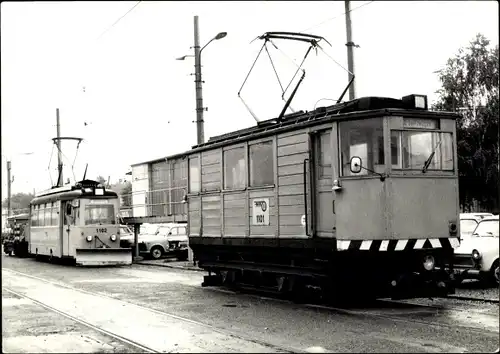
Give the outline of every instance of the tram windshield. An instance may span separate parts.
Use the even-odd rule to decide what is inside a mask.
[[[390,153],[391,158],[390,162],[393,170],[422,170],[429,158],[429,163],[426,170],[454,171],[453,150],[453,138],[452,133],[420,130],[391,130]],[[368,175],[385,172],[385,156],[382,118],[339,122],[339,132],[341,144],[341,171],[343,176]],[[360,157],[365,168],[355,174],[350,171],[349,161],[352,156]]]
[[[85,225],[106,224],[115,224],[116,222],[115,217],[114,206],[110,204],[106,205],[85,205]]]
[[[421,170],[429,159],[428,170],[453,170],[453,156],[452,133],[421,131],[391,131],[391,138],[397,143],[396,153],[396,157],[398,161],[399,168],[408,169],[414,169]],[[400,151],[403,152],[401,157]]]

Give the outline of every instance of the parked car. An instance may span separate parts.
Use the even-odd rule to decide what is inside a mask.
[[[119,229],[120,233],[120,238],[123,239],[130,239],[130,237],[133,241],[134,236],[134,232],[132,228],[130,226],[126,225],[120,225]]]
[[[459,247],[454,250],[454,267],[456,271],[456,278],[459,283],[464,279],[478,279],[491,281],[498,285],[500,276],[499,271],[499,215],[495,216],[486,216],[479,221],[472,234],[469,234],[461,232],[461,242]]]
[[[461,237],[468,236],[472,235],[473,232],[477,226],[482,217],[473,213],[461,213],[460,216],[460,231]]]
[[[142,255],[148,255],[154,259],[158,259],[165,255],[174,255],[179,260],[186,260],[188,256],[188,239],[186,227],[186,224],[178,223],[169,223],[165,224],[145,224],[141,225],[140,234],[138,235],[139,249],[139,253]],[[121,247],[133,247],[134,243],[133,233],[131,237],[121,238]]]

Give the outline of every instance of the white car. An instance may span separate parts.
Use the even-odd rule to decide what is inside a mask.
[[[461,239],[460,246],[454,250],[454,267],[457,273],[456,278],[459,282],[464,279],[482,279],[494,282],[498,285],[499,281],[499,215],[495,216],[486,216],[479,221],[472,234],[461,232]]]
[[[174,254],[178,260],[186,260],[188,253],[188,239],[186,227],[186,224],[178,223],[169,223],[165,224],[145,224],[141,225],[140,232],[138,236],[139,254],[148,255],[154,259],[158,259],[167,254]],[[122,247],[132,247],[134,243],[133,234],[130,239],[121,239],[121,243]]]
[[[482,217],[473,213],[461,213],[460,216],[460,230],[461,238],[472,235],[473,232],[477,226]]]

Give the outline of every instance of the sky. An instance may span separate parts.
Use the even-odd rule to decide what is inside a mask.
[[[88,163],[87,178],[110,177],[112,183],[125,176],[131,165],[185,151],[196,144],[194,62],[191,56],[182,61],[175,59],[184,55],[193,55],[193,16],[199,16],[200,44],[204,45],[220,32],[228,32],[225,38],[213,41],[202,51],[202,62],[205,138],[252,126],[257,123],[237,95],[263,43],[255,38],[269,31],[303,32],[323,36],[331,45],[320,41],[325,53],[312,51],[304,65],[306,76],[291,105],[294,110],[312,110],[317,106],[329,105],[340,96],[348,81],[344,1],[276,1],[180,2],[142,1],[123,17],[138,2],[68,2],[1,2],[1,119],[2,199],[7,198],[6,160],[12,161],[12,193],[40,191],[50,188],[57,178],[57,153],[52,140],[56,135],[56,107],[60,112],[61,136],[84,138],[79,146],[73,141],[63,141],[64,179],[80,180]],[[435,71],[444,67],[448,59],[480,33],[484,34],[494,46],[498,44],[498,3],[494,1],[389,1],[351,1],[352,39],[359,47],[354,50],[356,96],[382,96],[398,98],[413,93],[428,95],[430,103],[434,101],[439,84]],[[277,117],[282,108],[281,90],[268,57],[264,52],[259,58],[240,95],[260,120]],[[293,61],[300,62],[309,46],[303,43],[278,40],[268,49],[283,85],[287,85],[297,68]],[[295,77],[285,96],[289,95],[299,77]]]

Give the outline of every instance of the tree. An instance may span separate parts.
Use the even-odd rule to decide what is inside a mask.
[[[29,210],[31,200],[34,198],[34,195],[30,193],[26,194],[27,193],[17,193],[11,196],[11,210],[13,215],[17,215],[19,214],[28,212]],[[4,208],[8,208],[8,199],[4,199],[2,202],[2,207]]]
[[[99,175],[96,179],[96,181],[103,185],[107,184],[106,183],[106,179],[103,176]]]
[[[132,190],[132,183],[130,182],[126,182],[125,186],[123,187],[121,191],[122,201],[122,206],[126,206],[128,207],[132,206],[132,194],[131,196]]]
[[[454,58],[449,59],[445,68],[438,72],[442,87],[438,92],[439,98],[433,109],[459,112],[461,117],[457,121],[457,140],[460,201],[461,205],[467,208],[475,199],[485,209],[499,211],[499,143],[498,123],[499,111],[499,50],[498,45],[490,49],[490,41],[481,34],[477,34],[466,48],[460,48]]]

